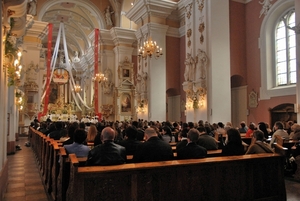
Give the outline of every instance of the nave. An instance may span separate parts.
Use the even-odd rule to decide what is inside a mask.
[[[49,195],[46,192],[42,182],[36,161],[35,156],[31,148],[24,145],[27,140],[27,137],[20,137],[17,144],[21,145],[22,150],[17,151],[15,154],[8,156],[9,166],[9,174],[7,190],[4,197],[4,201],[53,201]],[[300,183],[296,182],[289,178],[288,177],[285,181],[287,197],[287,201],[298,201],[300,198]]]

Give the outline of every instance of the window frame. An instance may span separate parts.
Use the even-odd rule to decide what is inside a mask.
[[[281,14],[283,15],[279,16],[275,25],[273,35],[274,33],[274,49],[273,47],[274,53],[274,74],[275,78],[274,87],[288,86],[292,85],[296,85],[296,83],[290,83],[291,79],[290,74],[291,70],[289,68],[291,63],[289,57],[290,56],[289,49],[292,47],[288,45],[286,45],[286,58],[285,63],[287,64],[286,69],[286,74],[287,82],[286,84],[278,85],[278,79],[277,64],[278,64],[276,60],[277,59],[276,56],[276,34],[277,28],[282,19],[284,19],[286,20],[285,16],[289,15],[290,18],[292,12],[293,10],[295,15],[295,8],[291,8],[287,10],[287,12]],[[284,23],[285,26],[284,26],[286,34],[285,39],[285,44],[288,44],[289,42],[289,36],[291,35],[288,35],[289,31],[286,27],[286,24]],[[296,34],[294,34],[295,36],[295,42],[296,40]],[[296,48],[296,45],[295,46]],[[295,53],[296,55],[296,52]]]
[[[259,44],[260,48],[261,80],[260,96],[260,100],[265,100],[274,97],[292,95],[296,95],[296,84],[276,86],[276,78],[275,47],[275,31],[278,23],[283,16],[291,9],[295,9],[294,0],[288,0],[284,1],[278,1],[272,5],[271,9],[269,10],[268,15],[265,16],[261,26],[260,33]]]

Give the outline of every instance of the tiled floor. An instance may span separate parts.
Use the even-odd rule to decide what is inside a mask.
[[[20,137],[20,140],[16,143],[21,145],[22,150],[18,151],[13,155],[8,155],[9,167],[9,174],[7,190],[4,197],[4,201],[51,201],[48,195],[45,191],[40,175],[38,167],[36,163],[35,157],[31,147],[24,146],[25,142],[27,141],[27,137]]]
[[[53,200],[49,197],[44,188],[32,149],[29,147],[23,146],[28,139],[22,136],[17,143],[21,145],[22,150],[16,152],[16,154],[8,156],[9,164],[9,173],[8,186],[7,191],[5,195],[4,201],[51,201]],[[286,185],[287,197],[287,201],[300,201],[300,182],[296,182],[290,179],[285,180]]]

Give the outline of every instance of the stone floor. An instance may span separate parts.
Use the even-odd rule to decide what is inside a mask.
[[[45,191],[36,162],[35,157],[31,148],[24,145],[27,140],[28,139],[22,136],[17,143],[21,145],[22,150],[16,152],[16,154],[8,156],[9,164],[9,174],[7,191],[4,197],[4,201],[52,201],[52,200]],[[285,179],[287,198],[288,201],[300,201],[300,182],[297,182],[290,178]]]
[[[8,156],[9,171],[7,191],[4,196],[4,201],[51,201],[51,200],[45,190],[41,179],[40,174],[38,167],[36,163],[35,157],[31,147],[23,146],[28,139],[24,137],[21,137],[17,144],[20,144],[22,149],[18,151],[14,154]]]

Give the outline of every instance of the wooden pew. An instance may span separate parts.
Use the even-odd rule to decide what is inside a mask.
[[[57,184],[56,189],[57,187],[56,199],[54,200],[59,201],[65,201],[66,199],[66,192],[68,188],[69,183],[70,171],[70,161],[67,153],[64,147],[59,147],[59,172],[57,178]],[[85,157],[81,158],[77,158],[79,162],[80,165],[83,166],[85,165],[87,158],[88,157]]]
[[[141,200],[145,201],[152,200],[158,201],[171,200],[240,200],[286,200],[286,197],[282,159],[281,155],[270,153],[257,154],[238,156],[219,157],[190,160],[179,160],[145,163],[137,163],[109,166],[101,166],[79,167],[79,161],[73,153],[69,155],[71,161],[70,178],[69,187],[67,191],[67,200],[73,200],[82,201],[87,200],[91,201],[100,199],[105,200],[132,200],[136,201]]]

